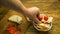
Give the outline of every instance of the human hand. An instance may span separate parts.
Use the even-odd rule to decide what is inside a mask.
[[[27,12],[25,12],[26,16],[30,18],[31,20],[35,22],[39,22],[38,18],[36,17],[38,16],[40,12],[38,11],[40,11],[39,8],[35,7],[30,7],[32,8],[27,8]]]

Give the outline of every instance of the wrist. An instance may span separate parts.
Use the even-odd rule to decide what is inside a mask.
[[[28,11],[26,7],[24,7],[23,9],[22,7],[23,14],[26,15],[27,11]]]

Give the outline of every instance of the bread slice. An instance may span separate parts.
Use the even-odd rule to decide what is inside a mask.
[[[21,17],[17,15],[14,15],[10,17],[9,16],[8,20],[11,21],[15,22],[19,24],[20,24],[21,20],[22,22],[22,17]]]

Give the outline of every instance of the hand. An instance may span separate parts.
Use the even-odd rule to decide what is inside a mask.
[[[31,20],[35,22],[39,22],[38,18],[36,17],[38,16],[40,12],[39,13],[39,8],[35,7],[31,7],[33,8],[28,8],[26,13],[25,11],[26,16],[30,18]]]

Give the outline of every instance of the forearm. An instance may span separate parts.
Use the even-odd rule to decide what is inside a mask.
[[[6,5],[6,6],[18,11],[19,12],[23,13],[25,16],[29,17],[32,21],[37,22],[39,22],[38,18],[37,20],[37,15],[39,15],[39,8],[35,7],[29,8],[28,9],[20,2],[22,1],[17,0],[0,0],[0,3],[2,1],[2,3],[0,4]]]
[[[4,0],[2,1],[3,3],[1,4],[5,4],[4,5],[17,11],[22,13],[26,13],[25,12],[27,8],[20,2],[22,1],[16,0]]]

